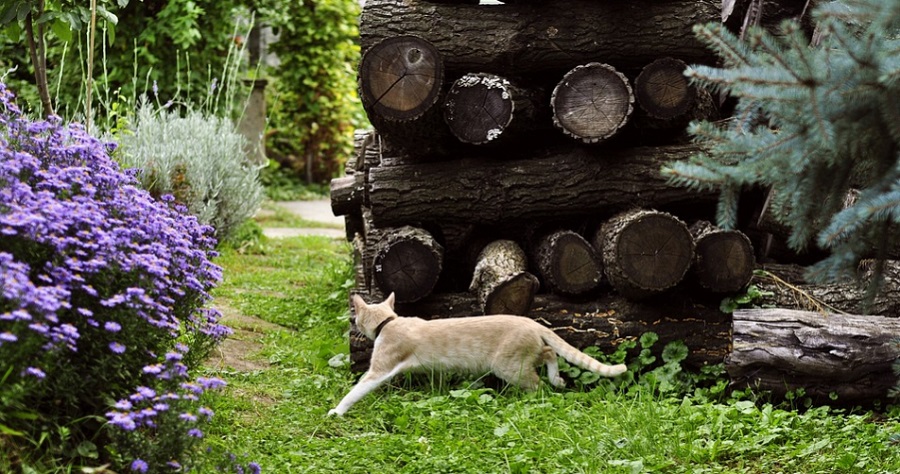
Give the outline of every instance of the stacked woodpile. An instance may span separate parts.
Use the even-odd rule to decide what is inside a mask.
[[[680,339],[691,349],[688,364],[720,363],[732,350],[732,318],[718,308],[723,296],[742,290],[752,280],[759,247],[771,248],[772,236],[762,231],[721,230],[714,226],[717,194],[670,186],[658,171],[665,162],[687,159],[698,151],[684,131],[690,120],[715,119],[728,112],[707,91],[693,88],[682,75],[689,64],[715,64],[716,58],[692,36],[693,24],[723,20],[720,0],[639,0],[624,2],[580,0],[510,1],[502,5],[480,5],[472,1],[367,0],[362,13],[360,27],[363,56],[359,66],[360,95],[375,131],[357,133],[357,155],[347,166],[347,176],[332,180],[332,205],[335,215],[344,215],[356,258],[356,293],[373,303],[395,292],[399,314],[429,318],[501,313],[526,315],[547,324],[574,345],[611,349],[650,330],[660,335],[660,345]],[[354,370],[365,370],[372,344],[354,329],[351,333],[351,355]],[[771,284],[774,297],[787,298],[803,285],[795,280],[792,285]],[[846,293],[828,302],[838,309],[845,303]]]

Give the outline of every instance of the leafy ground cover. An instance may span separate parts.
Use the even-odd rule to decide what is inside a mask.
[[[663,395],[643,381],[623,389],[557,390],[545,387],[531,394],[512,388],[488,388],[481,380],[404,378],[360,401],[343,419],[324,416],[350,388],[356,379],[347,369],[347,293],[353,278],[348,244],[317,236],[261,241],[240,251],[225,250],[216,262],[224,267],[225,278],[213,297],[236,331],[233,341],[242,345],[236,352],[212,358],[208,372],[229,382],[225,394],[212,407],[216,414],[206,440],[259,462],[266,472],[430,472],[574,472],[597,473],[689,472],[768,473],[887,473],[900,471],[900,448],[894,434],[900,431],[900,416],[895,412],[875,413],[775,406],[749,394],[722,395],[708,389]]]

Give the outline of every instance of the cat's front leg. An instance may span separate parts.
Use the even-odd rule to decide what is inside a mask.
[[[329,416],[335,415],[340,416],[344,414],[358,401],[366,395],[373,391],[385,382],[389,380],[396,374],[404,369],[405,364],[399,364],[390,371],[386,373],[380,372],[374,372],[370,369],[351,390],[339,403],[336,407],[328,412]]]

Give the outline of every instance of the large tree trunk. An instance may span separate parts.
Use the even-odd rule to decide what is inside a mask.
[[[782,397],[788,391],[804,388],[806,394],[816,400],[844,405],[850,405],[887,399],[888,391],[896,386],[897,378],[892,371],[892,366],[900,357],[900,345],[896,342],[900,334],[900,319],[883,317],[811,312],[782,309],[748,309],[736,311],[734,315],[734,342],[732,351],[726,360],[726,369],[735,387],[769,390]]]
[[[691,29],[696,23],[721,22],[721,2],[717,0],[669,1],[636,0],[628,1],[563,0],[533,4],[493,5],[455,5],[395,0],[368,0],[360,18],[360,35],[363,52],[384,38],[401,35],[415,35],[430,41],[442,55],[447,70],[462,73],[476,71],[519,76],[545,71],[560,72],[599,58],[620,68],[640,67],[661,56],[677,57],[689,63],[714,63],[715,55],[696,39]]]
[[[386,166],[388,159],[384,158],[380,166],[369,169],[363,193],[355,194],[370,205],[375,224],[381,226],[402,225],[412,222],[458,222],[490,225],[559,218],[603,215],[635,207],[671,208],[681,205],[694,210],[716,202],[717,193],[713,191],[696,191],[671,185],[659,173],[662,162],[686,159],[701,150],[693,146],[671,146],[616,149],[587,149],[583,147],[568,147],[537,152],[513,161],[500,161],[478,156],[443,162]]]
[[[731,341],[731,317],[718,309],[718,300],[707,302],[691,300],[680,295],[672,295],[660,300],[636,302],[610,294],[589,302],[575,303],[550,295],[537,295],[528,316],[549,327],[571,344],[579,348],[594,346],[607,353],[614,352],[620,343],[627,340],[635,341],[646,332],[655,332],[660,338],[651,351],[658,357],[666,343],[682,340],[690,350],[685,365],[695,368],[711,364],[721,363],[729,352]],[[453,317],[463,317],[480,314],[480,305],[473,295],[462,293],[433,295],[417,303],[397,305],[397,313],[402,316],[414,316],[430,319]],[[373,343],[351,327],[351,368],[355,371],[366,371]],[[372,298],[361,295],[371,302],[377,302],[380,296]],[[630,355],[635,356],[640,349],[635,349]]]

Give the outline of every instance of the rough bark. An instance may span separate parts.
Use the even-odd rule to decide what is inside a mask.
[[[673,215],[657,211],[638,209],[621,213],[606,221],[593,239],[594,246],[602,255],[605,273],[610,282],[619,293],[629,298],[638,299],[657,294],[673,287],[681,281],[694,260],[694,242],[686,224]]]
[[[900,319],[857,315],[812,312],[782,309],[748,309],[736,311],[734,315],[734,342],[732,351],[726,360],[726,369],[735,387],[770,390],[779,396],[802,387],[812,399],[841,404],[869,403],[887,398],[888,390],[896,386],[897,380],[892,371],[892,366],[900,357],[900,346],[896,343],[900,334]]]
[[[700,286],[713,292],[722,293],[735,292],[745,287],[751,280],[755,264],[754,251],[749,238],[741,232],[736,230],[723,230],[716,227],[707,221],[699,221],[691,226],[690,230],[695,242],[695,258],[693,264],[693,272]]]
[[[375,224],[380,226],[403,225],[413,222],[456,222],[491,225],[503,222],[555,219],[612,213],[637,206],[661,208],[690,204],[695,209],[716,201],[717,193],[712,191],[699,192],[669,185],[659,172],[662,162],[686,159],[699,150],[696,146],[644,147],[600,150],[583,147],[566,147],[534,152],[516,160],[499,161],[472,155],[454,161],[386,166],[383,159],[381,166],[369,169],[363,196],[370,205]],[[440,192],[435,192],[436,183],[440,183]]]
[[[409,226],[405,226],[386,232],[374,245],[374,255],[372,266],[375,281],[380,290],[385,294],[395,293],[396,300],[402,302],[416,301],[430,294],[436,284],[442,269],[443,247],[425,230]]]
[[[512,240],[499,240],[489,244],[482,249],[478,256],[469,290],[476,295],[482,314],[508,314],[523,315],[528,313],[539,286],[538,279],[527,271],[527,261],[524,251]]]
[[[539,238],[534,248],[534,262],[544,284],[551,292],[567,295],[580,295],[596,289],[600,285],[603,272],[602,262],[592,246],[580,235],[568,229],[549,233]]]
[[[523,76],[542,71],[564,71],[599,58],[620,68],[640,67],[661,56],[677,57],[689,63],[713,63],[716,59],[713,53],[696,39],[692,31],[694,24],[721,21],[720,0],[700,0],[669,2],[641,0],[622,2],[583,0],[558,0],[551,2],[489,6],[471,5],[454,5],[396,0],[367,0],[360,19],[361,46],[364,51],[384,38],[400,35],[415,35],[430,41],[443,56],[446,70],[461,73],[479,71],[511,76]]]
[[[661,337],[651,350],[658,357],[666,343],[682,340],[689,348],[689,354],[685,362],[686,366],[695,369],[705,365],[722,363],[731,348],[731,317],[718,309],[718,301],[692,300],[681,295],[674,294],[662,299],[636,302],[614,295],[606,295],[590,302],[574,303],[552,295],[538,295],[527,316],[549,327],[575,347],[582,348],[594,345],[604,352],[613,352],[624,341],[634,341],[647,332],[654,332]],[[475,296],[464,293],[436,294],[416,303],[397,305],[397,312],[402,316],[415,316],[427,319],[470,316],[479,313],[479,304]],[[351,327],[350,345],[352,371],[366,371],[373,343]],[[376,302],[380,296],[373,298],[363,295],[369,302]]]
[[[522,135],[527,131],[537,128],[542,118],[539,113],[542,109],[543,96],[539,91],[526,89],[513,84],[505,78],[493,74],[479,73],[469,73],[456,80],[448,91],[444,104],[444,118],[452,134],[463,143],[479,145],[495,142],[500,139],[507,142]]]
[[[780,267],[766,266],[769,273],[755,275],[752,281],[760,290],[771,293],[760,300],[757,304],[811,311],[838,311],[886,316],[900,316],[900,262],[890,261],[885,264],[882,289],[874,298],[869,307],[865,307],[867,285],[871,278],[870,272],[864,272],[860,281],[840,284],[812,284],[802,281],[803,268],[794,266]]]
[[[595,62],[578,66],[566,73],[556,86],[551,97],[554,125],[570,137],[585,143],[599,143],[612,137],[627,123],[633,109],[634,97],[631,86],[627,78],[610,65]]]

